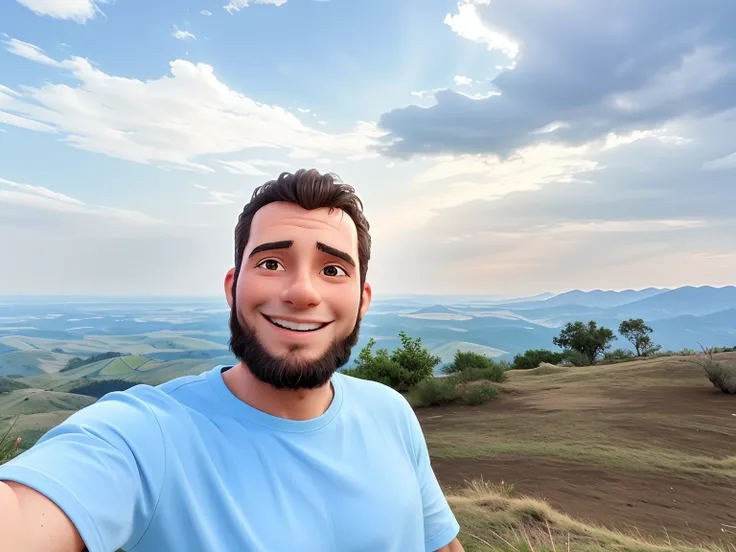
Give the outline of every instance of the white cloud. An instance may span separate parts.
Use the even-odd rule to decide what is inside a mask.
[[[205,9],[200,11],[200,14],[206,16],[211,16],[212,14],[212,12],[208,10]]]
[[[40,63],[56,67],[60,67],[63,65],[47,56],[43,50],[35,45],[18,40],[13,38],[4,42],[6,49],[11,53]]]
[[[175,25],[174,30],[171,35],[180,40],[196,40],[196,36],[192,33],[188,31],[182,30]]]
[[[455,85],[458,86],[469,86],[473,84],[473,79],[469,77],[458,75],[457,74],[454,78]]]
[[[235,203],[235,198],[241,197],[236,194],[216,191],[208,191],[210,199],[209,201],[193,202],[193,204],[200,205],[216,206],[221,205],[229,205]]]
[[[284,167],[288,167],[290,165],[284,161],[272,160],[263,160],[255,159],[253,160],[249,160],[249,163],[253,165],[262,166]]]
[[[501,52],[511,59],[517,58],[520,50],[519,44],[504,34],[487,26],[478,14],[477,5],[489,5],[490,0],[460,0],[457,5],[458,13],[454,15],[447,14],[444,21],[453,31],[461,37],[479,43],[485,43],[489,51],[495,50]]]
[[[318,124],[322,125],[326,125],[328,124],[327,121],[321,120],[320,121],[319,119]]]
[[[285,4],[289,0],[232,0],[226,5],[222,7],[231,14],[249,6],[250,3],[257,4],[265,4],[279,6]]]
[[[111,216],[131,222],[148,223],[158,223],[159,221],[141,212],[88,204],[77,199],[51,190],[41,186],[19,183],[2,178],[0,178],[0,202],[33,207],[39,209],[87,214],[93,214]]]
[[[301,113],[310,113],[311,111],[310,109],[306,108],[297,108],[297,111]]]
[[[703,163],[703,168],[706,170],[725,170],[736,169],[736,152],[732,153],[732,154],[716,159]]]
[[[38,15],[67,20],[73,20],[81,23],[85,23],[89,20],[93,19],[97,14],[102,14],[99,4],[108,3],[109,0],[16,0],[19,4],[31,10]]]
[[[41,132],[46,132],[53,133],[57,131],[56,128],[37,121],[15,115],[11,113],[7,113],[0,110],[0,123],[3,123],[21,128],[24,128]],[[2,104],[2,98],[0,95],[0,107]]]
[[[230,173],[234,174],[252,176],[259,176],[266,175],[269,174],[259,169],[252,164],[241,161],[219,161]]]
[[[272,149],[280,156],[294,158],[318,157],[325,154],[350,159],[377,157],[369,148],[383,134],[374,123],[358,122],[352,132],[328,133],[303,124],[297,117],[281,107],[258,102],[230,88],[218,80],[211,66],[178,59],[170,63],[170,74],[146,81],[109,75],[94,66],[85,58],[73,57],[57,63],[76,81],[76,85],[47,83],[38,88],[27,86],[14,95],[0,93],[0,120],[6,123],[61,134],[65,142],[74,147],[144,164],[161,165],[203,172],[215,172],[201,161],[202,156],[232,154],[254,149]],[[35,50],[24,48],[21,52],[37,58]]]

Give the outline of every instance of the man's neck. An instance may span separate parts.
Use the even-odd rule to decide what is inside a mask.
[[[319,417],[329,408],[334,396],[334,391],[330,381],[318,389],[291,390],[278,389],[256,378],[244,363],[240,362],[223,373],[223,379],[226,385],[237,398],[256,409],[276,417],[292,420],[307,420]]]

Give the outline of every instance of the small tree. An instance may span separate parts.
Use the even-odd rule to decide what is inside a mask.
[[[542,349],[538,349],[534,350],[530,349],[523,354],[517,354],[513,360],[512,369],[519,370],[533,369],[538,367],[543,362],[556,365],[563,361],[565,357],[565,354]]]
[[[393,350],[390,357],[391,360],[409,372],[409,386],[412,387],[421,381],[434,376],[434,368],[441,363],[441,357],[431,354],[429,350],[421,346],[421,338],[412,338],[402,331],[398,333],[402,343],[402,347]]]
[[[355,377],[377,381],[393,388],[401,392],[405,392],[414,387],[420,382],[431,377],[434,373],[434,369],[441,361],[440,357],[432,355],[427,349],[421,346],[421,338],[412,339],[403,331],[398,334],[402,341],[402,347],[394,350],[390,353],[385,349],[378,349],[374,355],[372,350],[376,343],[375,338],[370,338],[368,343],[360,352],[352,368],[343,369],[342,373]]]
[[[657,345],[652,342],[650,335],[653,331],[652,328],[645,324],[644,319],[639,318],[622,321],[618,328],[619,333],[634,345],[637,356],[646,356],[661,350],[661,345]]]
[[[589,364],[593,364],[600,354],[604,353],[610,346],[613,340],[617,339],[613,332],[609,328],[598,327],[596,321],[590,321],[587,325],[580,321],[567,323],[561,332],[559,336],[553,338],[553,343],[559,347],[576,351],[583,355]]]

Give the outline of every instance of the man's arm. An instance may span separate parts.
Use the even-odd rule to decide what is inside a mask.
[[[457,538],[450,543],[446,546],[436,552],[465,552],[463,547]]]
[[[446,499],[434,473],[431,464],[428,450],[423,431],[414,411],[407,401],[405,408],[413,450],[416,473],[421,493],[424,520],[425,546],[426,552],[463,552],[462,546],[456,538],[460,529],[459,525]]]
[[[59,507],[45,496],[30,488],[14,482],[0,482],[0,550],[20,552],[82,552],[84,544],[75,526]]]
[[[165,470],[165,445],[163,435],[148,399],[156,401],[155,393],[144,388],[122,393],[111,393],[89,406],[73,414],[65,421],[50,430],[30,449],[0,466],[0,552],[81,552],[85,546],[92,552],[107,552],[131,546],[141,539],[152,517],[162,487]]]

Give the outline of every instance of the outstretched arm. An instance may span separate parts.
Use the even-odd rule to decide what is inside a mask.
[[[45,496],[30,488],[14,482],[0,482],[0,550],[11,550],[19,552],[82,552],[84,544],[76,528],[60,508]]]
[[[463,547],[457,538],[450,543],[446,546],[436,552],[465,552]]]

